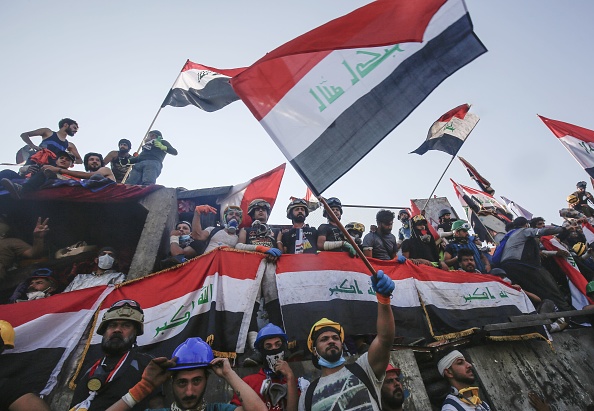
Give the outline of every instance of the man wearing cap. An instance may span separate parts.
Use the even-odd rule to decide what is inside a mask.
[[[76,178],[62,174],[63,171],[68,169],[74,165],[74,156],[66,151],[60,151],[55,162],[56,166],[46,165],[42,166],[41,171],[34,174],[31,178],[27,179],[25,183],[21,184],[14,183],[10,180],[5,178],[0,181],[0,183],[10,194],[12,198],[19,199],[23,194],[38,190],[49,180],[54,179],[69,179]]]
[[[161,172],[164,158],[166,154],[177,155],[178,153],[176,149],[172,147],[170,143],[163,139],[160,131],[156,130],[151,130],[147,136],[141,152],[138,156],[129,158],[130,163],[134,165],[125,183],[132,185],[150,185],[155,183]]]
[[[18,286],[9,301],[19,302],[30,301],[49,297],[58,293],[59,285],[52,270],[48,268],[37,268],[31,275],[27,281],[23,284]]]
[[[299,411],[329,411],[335,409],[335,404],[341,404],[341,410],[368,410],[379,411],[381,406],[380,401],[381,389],[388,364],[395,333],[395,324],[390,302],[390,297],[394,287],[394,282],[379,269],[376,276],[372,276],[372,286],[375,291],[378,302],[377,325],[377,335],[371,344],[367,352],[361,355],[353,364],[345,365],[345,360],[343,356],[344,330],[340,324],[325,318],[315,323],[311,329],[307,341],[308,348],[313,355],[312,360],[314,366],[321,369],[321,376],[318,380],[314,380],[299,399]]]
[[[542,228],[530,228],[528,220],[523,217],[517,217],[513,222],[513,229],[506,234],[497,249],[493,257],[494,264],[503,269],[514,284],[519,284],[521,288],[537,295],[542,299],[552,300],[561,311],[569,311],[573,309],[564,298],[553,277],[541,264],[538,237],[563,233],[566,228],[553,226],[546,226]]]
[[[396,257],[398,250],[398,244],[396,238],[392,233],[393,223],[395,215],[391,210],[381,210],[376,214],[377,230],[369,233],[363,238],[363,250],[366,257],[371,257],[383,260],[391,260]]]
[[[103,285],[113,285],[122,283],[126,279],[126,275],[117,269],[117,255],[115,249],[111,247],[102,247],[99,251],[97,256],[94,261],[96,266],[95,270],[88,274],[78,274],[63,292],[68,292]]]
[[[391,364],[388,364],[386,371],[386,375],[383,382],[381,393],[382,411],[403,411],[403,405],[405,397],[402,384],[400,380],[401,376],[401,370],[395,367]]]
[[[293,199],[287,207],[287,218],[291,220],[293,224],[292,228],[279,232],[277,239],[278,246],[284,253],[293,254],[317,254],[317,248],[318,233],[316,227],[309,227],[305,220],[309,214],[307,202],[303,199]]]
[[[486,402],[481,400],[478,395],[478,387],[474,386],[475,380],[475,375],[471,365],[458,350],[453,350],[444,355],[437,364],[439,374],[443,376],[451,386],[450,393],[446,398],[441,409],[443,411],[489,411],[490,407]]]
[[[104,410],[116,402],[141,380],[144,369],[151,362],[151,357],[132,349],[136,344],[136,338],[144,333],[144,314],[138,303],[133,300],[121,300],[116,302],[105,312],[97,329],[97,334],[102,335],[101,349],[105,355],[93,364],[78,381],[71,404],[71,411],[83,410],[96,411]],[[138,411],[142,411],[149,407],[158,408],[162,406],[163,400],[159,388],[154,394],[146,397],[131,409]]]
[[[0,411],[50,411],[50,407],[38,396],[27,391],[26,385],[22,381],[11,378],[0,378]],[[0,320],[0,355],[7,349],[14,349],[15,332],[11,324],[5,320]]]
[[[209,345],[198,337],[188,339],[174,350],[171,360],[164,357],[157,358],[151,361],[143,373],[141,381],[129,390],[122,398],[106,410],[109,411],[123,411],[135,409],[135,404],[141,401],[157,387],[170,379],[174,401],[169,408],[151,409],[147,411],[244,411],[267,411],[266,406],[255,392],[232,370],[228,358],[215,358]],[[208,370],[225,380],[240,397],[240,405],[220,403],[207,403],[204,397],[206,391],[209,374]]]
[[[104,160],[106,164],[110,164],[110,166],[117,183],[121,183],[128,169],[130,162],[130,158],[131,142],[127,139],[121,139],[118,143],[119,150],[115,150],[111,151],[106,155]]]
[[[89,152],[84,157],[83,162],[86,172],[67,169],[63,169],[51,166],[44,166],[43,169],[48,170],[56,174],[60,174],[73,177],[80,179],[89,179],[94,176],[98,176],[106,178],[115,182],[115,176],[109,168],[104,166],[105,165],[103,157],[100,153]]]
[[[299,393],[298,392],[297,379],[286,360],[288,355],[288,338],[281,328],[273,324],[269,323],[259,331],[255,343],[255,347],[264,357],[263,366],[258,373],[246,376],[242,379],[258,394],[269,410],[274,411],[297,411]],[[230,404],[241,405],[239,397],[236,393]]]
[[[449,267],[453,267],[455,269],[460,269],[459,258],[460,260],[458,253],[463,249],[470,250],[474,257],[475,269],[482,273],[486,273],[490,272],[491,268],[490,264],[486,256],[482,253],[480,251],[474,242],[475,238],[469,235],[470,224],[468,222],[461,220],[457,220],[451,226],[454,234],[445,249],[444,256],[444,261]]]

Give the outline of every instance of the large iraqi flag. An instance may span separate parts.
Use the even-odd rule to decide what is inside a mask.
[[[242,72],[245,68],[227,69],[219,69],[202,65],[187,60],[179,75],[162,104],[162,108],[168,105],[176,107],[183,107],[189,105],[193,105],[205,111],[210,112],[218,110],[234,101],[240,99],[233,90],[230,84],[230,78]]]
[[[318,195],[356,164],[419,105],[443,80],[487,50],[473,32],[472,24],[463,0],[378,0],[321,26],[281,46],[268,54],[231,80],[231,85],[314,193]]]
[[[369,259],[376,270],[382,269],[396,283],[391,302],[396,324],[396,338],[408,344],[420,339],[441,339],[470,334],[476,329],[489,324],[509,322],[508,316],[527,314],[534,311],[533,305],[524,293],[513,288],[496,277],[482,274],[471,274],[460,271],[447,272],[427,266]],[[323,252],[317,255],[284,255],[277,264],[277,284],[285,328],[289,338],[304,342],[314,323],[325,316],[342,324],[347,334],[376,334],[377,300],[371,286],[370,274],[361,260],[348,258],[345,253]],[[526,330],[490,334],[497,338],[512,337],[518,333],[525,335]],[[528,332],[536,336],[535,329]]]

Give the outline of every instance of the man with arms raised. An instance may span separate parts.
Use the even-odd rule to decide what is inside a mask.
[[[170,378],[174,401],[169,408],[152,409],[148,411],[267,411],[266,406],[252,389],[232,370],[228,359],[220,358],[215,359],[210,346],[198,337],[188,339],[174,350],[171,361],[164,357],[154,359],[147,367],[140,382],[133,387],[116,403],[106,411],[124,411],[133,409],[137,403]],[[241,405],[218,403],[207,403],[204,397],[206,391],[209,374],[209,369],[218,376],[224,379],[239,396]]]
[[[307,342],[309,350],[313,353],[312,361],[315,366],[321,369],[321,377],[311,383],[307,390],[300,396],[299,405],[299,411],[327,411],[334,410],[335,404],[341,403],[341,410],[377,411],[381,409],[379,397],[388,364],[395,333],[395,326],[393,314],[390,303],[390,297],[394,287],[394,282],[380,270],[376,277],[372,277],[372,284],[378,300],[377,329],[377,335],[371,344],[367,353],[360,356],[355,363],[347,365],[343,356],[344,330],[340,324],[325,318],[318,321],[311,329]]]
[[[20,137],[30,148],[36,151],[46,149],[57,155],[61,151],[68,151],[74,155],[76,164],[81,164],[82,161],[75,145],[67,140],[67,137],[72,137],[78,130],[78,126],[77,122],[69,118],[65,118],[59,121],[59,131],[55,132],[47,128],[42,128],[27,132],[22,133]],[[29,138],[35,136],[41,136],[42,140],[38,147]],[[41,164],[48,164],[46,162]]]

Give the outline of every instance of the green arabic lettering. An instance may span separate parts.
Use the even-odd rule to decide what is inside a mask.
[[[403,52],[404,50],[400,49],[399,44],[398,44],[388,49],[384,49],[384,54],[366,51],[357,51],[356,54],[366,54],[374,57],[365,63],[361,63],[357,64],[356,69],[359,74],[362,78],[369,74],[373,70],[386,59],[396,51]]]
[[[314,90],[310,88],[309,92],[316,100],[320,105],[318,106],[320,112],[321,112],[327,108],[325,104],[322,101],[317,95],[314,91]]]
[[[359,294],[363,294],[363,292],[359,289],[357,281],[358,280],[354,280],[356,292]]]
[[[580,142],[579,145],[583,147],[587,154],[590,154],[593,150],[594,152],[594,148],[587,143],[585,142]]]
[[[161,332],[166,330],[172,328],[176,327],[186,322],[190,319],[190,313],[189,311],[185,312],[183,316],[180,318],[176,318],[177,316],[184,307],[183,303],[181,306],[170,320],[171,322],[168,324],[167,320],[162,327],[157,327],[155,337]]]
[[[343,60],[342,63],[353,77],[351,80],[351,84],[353,85],[357,83],[359,80],[359,79],[354,70],[350,67],[346,61],[347,60]]]

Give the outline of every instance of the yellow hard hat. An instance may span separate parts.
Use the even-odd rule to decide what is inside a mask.
[[[6,348],[14,348],[14,344],[15,334],[14,329],[10,323],[4,320],[0,320],[0,335],[3,341]]]
[[[579,198],[574,194],[570,194],[567,198],[567,202],[570,204],[575,204],[579,202]]]
[[[344,330],[340,324],[326,318],[322,318],[313,325],[311,329],[308,337],[307,344],[309,351],[313,353],[315,341],[321,332],[333,330],[339,334],[341,341],[344,341]],[[328,327],[331,330],[327,330]]]
[[[586,244],[582,242],[578,242],[572,247],[574,252],[579,256],[581,256],[585,253],[588,248]]]

